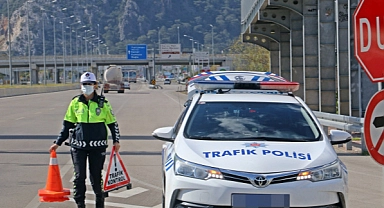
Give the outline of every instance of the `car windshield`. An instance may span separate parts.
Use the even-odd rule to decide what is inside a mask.
[[[193,109],[185,127],[184,136],[191,139],[216,140],[249,140],[272,141],[306,142],[311,141],[318,141],[320,138],[320,132],[313,120],[306,110],[298,104],[284,103],[260,102],[199,102]]]

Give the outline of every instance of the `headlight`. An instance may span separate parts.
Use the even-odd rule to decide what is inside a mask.
[[[175,155],[175,174],[178,175],[205,180],[214,178],[217,179],[223,179],[223,176],[219,170],[201,165],[196,164],[183,160]]]
[[[336,161],[330,164],[330,165],[315,169],[311,170],[304,171],[299,173],[297,177],[297,180],[310,180],[314,182],[320,181],[333,179],[337,178],[341,178],[341,171],[340,162],[338,161]]]

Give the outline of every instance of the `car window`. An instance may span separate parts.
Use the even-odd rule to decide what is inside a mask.
[[[196,139],[210,139],[239,140],[256,139],[274,141],[316,141],[320,139],[320,131],[309,114],[303,107],[298,104],[283,103],[263,102],[199,102],[194,108],[187,122],[184,134],[185,138]]]

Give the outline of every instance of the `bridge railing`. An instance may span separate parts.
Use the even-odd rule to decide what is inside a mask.
[[[314,113],[318,119],[324,130],[325,130],[327,133],[329,128],[337,129],[346,131],[352,134],[356,134],[356,133],[360,134],[361,140],[360,147],[363,153],[367,152],[367,149],[364,140],[364,130],[363,126],[364,122],[364,118],[355,117],[335,114],[328,113],[322,112],[314,111]],[[353,142],[351,141],[346,144],[346,150],[352,150],[352,146]],[[338,146],[343,146],[342,144]]]
[[[64,60],[77,59],[90,59],[88,60],[95,59],[127,59],[127,57],[124,53],[123,55],[119,54],[120,55],[113,54],[89,55],[85,56],[87,55],[81,54],[83,55],[66,55]],[[27,60],[30,58],[27,56],[12,56],[12,60]],[[220,54],[216,54],[214,55],[210,54],[209,57],[210,58],[216,57],[221,58],[227,56],[231,56],[228,54],[224,55]],[[45,58],[42,56],[31,56],[31,60],[42,60]],[[183,53],[182,55],[181,53],[181,58],[190,58],[192,54],[190,53]],[[7,56],[0,56],[0,61],[8,61],[9,57]],[[46,60],[51,60],[55,58],[53,55],[45,56]],[[63,59],[64,57],[64,56],[60,55],[56,55],[56,58],[58,61]],[[161,58],[161,54],[155,54],[155,59],[159,59]],[[152,59],[153,55],[148,53],[147,58],[148,59]]]

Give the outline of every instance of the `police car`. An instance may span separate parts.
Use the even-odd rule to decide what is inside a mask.
[[[188,100],[183,111],[174,126],[155,129],[152,135],[156,138],[167,142],[163,145],[162,156],[163,192],[163,207],[170,208],[233,207],[246,208],[265,207],[347,208],[348,188],[347,168],[339,159],[332,145],[350,141],[351,135],[345,131],[331,130],[329,136],[322,128],[318,120],[304,102],[292,93],[299,88],[299,83],[289,82],[274,74],[262,72],[218,72],[202,76],[189,83],[192,96]]]

